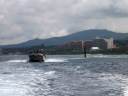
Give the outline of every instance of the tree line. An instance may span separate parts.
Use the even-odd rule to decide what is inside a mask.
[[[53,55],[60,54],[83,54],[84,52],[84,50],[68,50],[70,49],[66,50],[67,49],[63,50],[58,48],[58,46],[44,46],[44,44],[41,44],[43,45],[29,47],[15,48],[5,48],[2,50],[2,54],[28,54],[30,51],[40,49],[44,49],[45,53],[48,54],[55,54]],[[87,50],[87,54],[128,54],[128,40],[115,40],[114,43],[117,47],[117,48],[110,49],[104,50],[93,51]]]

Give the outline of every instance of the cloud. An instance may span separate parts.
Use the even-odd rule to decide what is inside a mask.
[[[0,14],[0,20],[4,18],[4,15]]]
[[[67,0],[69,1],[63,0],[0,0],[0,45],[7,44],[18,43],[26,41],[31,39],[38,38],[44,39],[47,38],[55,36],[62,36],[75,32],[82,30],[91,29],[107,29],[118,32],[128,32],[127,23],[128,25],[128,1],[126,0],[74,0]]]

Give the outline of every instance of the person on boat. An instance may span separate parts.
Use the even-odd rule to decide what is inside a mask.
[[[37,53],[39,53],[38,49],[36,52]]]
[[[39,52],[40,53],[44,55],[46,58],[46,54],[45,54],[43,49],[40,49]]]
[[[46,58],[46,54],[42,52],[41,54],[43,54]]]

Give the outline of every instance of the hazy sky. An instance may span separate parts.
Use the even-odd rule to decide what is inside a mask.
[[[0,45],[11,44],[23,42],[31,39],[38,38],[43,39],[58,36],[62,36],[79,31],[83,30],[92,29],[106,29],[118,32],[127,33],[128,33],[128,0],[0,0]]]

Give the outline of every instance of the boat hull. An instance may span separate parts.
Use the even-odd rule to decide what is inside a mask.
[[[45,58],[44,55],[40,54],[36,55],[37,54],[33,54],[29,55],[29,61],[32,62],[44,62]]]

